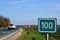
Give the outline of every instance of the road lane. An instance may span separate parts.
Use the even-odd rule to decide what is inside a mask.
[[[16,29],[7,30],[9,29],[7,28],[0,29],[0,39],[3,38],[3,37],[8,35],[16,31],[19,31],[17,30],[21,27],[17,27]]]

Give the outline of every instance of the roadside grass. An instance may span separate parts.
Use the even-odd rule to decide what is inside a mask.
[[[40,33],[36,30],[25,28],[23,28],[23,32],[21,36],[18,38],[16,39],[19,40],[46,40],[46,34]]]
[[[53,33],[55,34],[51,34],[49,35],[55,38],[55,39],[60,40],[60,34],[58,33]]]

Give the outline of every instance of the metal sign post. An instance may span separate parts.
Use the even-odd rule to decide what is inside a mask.
[[[49,34],[47,32],[47,40],[49,40]]]

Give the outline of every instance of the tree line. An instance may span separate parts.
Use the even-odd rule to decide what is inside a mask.
[[[8,27],[10,23],[10,19],[3,16],[0,16],[0,27]]]

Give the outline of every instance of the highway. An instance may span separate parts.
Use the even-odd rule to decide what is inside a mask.
[[[18,27],[15,29],[8,30],[8,28],[4,28],[0,29],[0,39],[3,38],[3,37],[8,35],[16,31],[19,31],[17,30],[21,27],[16,26]]]

